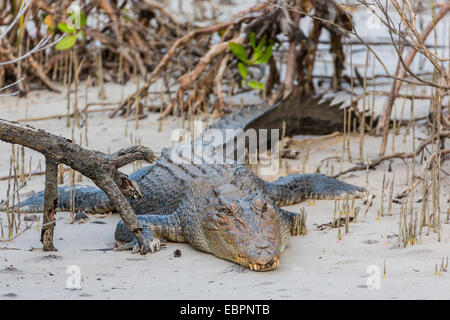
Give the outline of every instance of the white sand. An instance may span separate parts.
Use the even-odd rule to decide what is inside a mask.
[[[334,201],[317,201],[315,207],[304,203],[287,208],[296,212],[304,206],[308,213],[307,224],[309,232],[306,236],[292,238],[282,257],[280,268],[271,272],[257,273],[193,249],[187,244],[170,243],[160,252],[144,256],[112,252],[84,251],[90,249],[112,247],[115,225],[120,218],[116,215],[102,218],[91,216],[89,223],[69,225],[69,213],[59,213],[55,234],[58,259],[46,259],[51,253],[29,249],[41,247],[40,234],[34,227],[10,243],[0,243],[0,298],[12,298],[3,295],[13,293],[20,299],[31,298],[82,299],[96,298],[105,299],[186,299],[190,298],[209,299],[312,299],[316,298],[373,299],[398,299],[405,298],[418,299],[449,298],[450,277],[447,273],[435,277],[435,265],[449,255],[450,226],[443,223],[440,244],[435,233],[423,237],[422,244],[403,248],[394,247],[396,237],[391,238],[386,247],[386,237],[397,234],[400,206],[394,203],[392,216],[375,221],[380,205],[380,190],[381,180],[388,167],[387,161],[369,174],[369,189],[377,196],[373,206],[364,218],[362,213],[357,223],[350,225],[350,232],[337,242],[337,229],[319,231],[315,226],[332,220]],[[27,99],[0,98],[0,118],[13,120],[24,117],[28,102],[28,117],[65,113],[65,96],[46,92],[32,92]],[[124,137],[124,128],[126,121],[122,118],[108,119],[106,111],[89,115],[89,147],[104,151],[109,148],[113,151],[130,144],[129,137]],[[140,121],[140,130],[135,130],[133,121],[129,122],[129,132],[142,139],[142,143],[157,151],[170,144],[170,134],[176,126],[176,121],[169,119],[164,122],[163,131],[158,133],[157,114],[150,114],[148,118]],[[306,164],[306,172],[313,172],[320,161],[329,156],[339,156],[342,148],[342,137],[311,143],[309,160]],[[65,118],[33,122],[32,125],[67,137],[71,137],[71,130],[65,127]],[[368,266],[377,264],[382,272],[386,260],[386,278],[381,280],[381,290],[370,290],[366,287]],[[65,290],[67,277],[66,270],[69,265],[79,265],[82,277],[82,290]],[[11,145],[0,142],[0,176],[8,175]],[[391,166],[396,175],[395,193],[404,187],[406,171],[402,161],[395,160]],[[20,193],[23,200],[30,191],[40,191],[43,187],[43,176],[34,177]],[[377,156],[380,140],[372,137],[366,137],[365,152],[371,159]],[[444,213],[448,209],[449,178],[443,175],[441,197],[441,206]],[[298,159],[288,161],[290,173],[301,171],[306,148],[299,146],[301,153]],[[396,151],[411,150],[411,136],[403,143],[403,128],[396,140]],[[344,176],[345,181],[361,185],[365,184],[365,171]],[[107,85],[107,95],[110,102],[120,99],[120,91],[116,85]],[[359,157],[359,137],[352,138],[352,158]],[[26,150],[26,164],[32,154],[34,169],[42,155]],[[0,181],[0,198],[6,197],[7,181]],[[96,101],[97,90],[90,89],[90,101]],[[182,249],[181,258],[173,258],[174,249]],[[424,128],[417,126],[417,136],[424,136]],[[134,86],[131,82],[125,89],[132,92]],[[11,265],[19,271],[5,271]],[[339,162],[334,162],[335,171],[339,170]],[[450,172],[448,161],[443,169]],[[6,224],[6,216],[1,214],[2,222]],[[128,166],[124,171],[131,172],[133,166]],[[75,137],[83,130],[76,128]],[[393,173],[386,173],[387,178],[391,179]],[[64,180],[69,183],[69,172]],[[95,220],[106,224],[93,224]],[[353,165],[346,161],[344,167]],[[415,203],[415,208],[420,208],[420,203]],[[391,151],[391,139],[387,151]],[[367,245],[366,240],[375,240]],[[441,219],[446,220],[443,212]],[[279,174],[285,174],[285,168]]]
[[[383,175],[392,180],[387,161],[369,173],[369,190],[376,195],[374,204],[365,217],[362,212],[357,223],[351,223],[349,234],[342,234],[342,241],[337,241],[337,229],[318,231],[317,225],[332,221],[334,201],[317,201],[315,207],[304,203],[287,208],[297,212],[304,206],[308,212],[307,225],[308,235],[292,238],[282,257],[279,269],[264,273],[253,272],[232,263],[195,250],[186,244],[170,243],[159,252],[145,256],[133,255],[128,252],[115,252],[85,251],[91,249],[111,247],[114,241],[113,233],[119,217],[115,215],[102,218],[93,216],[84,224],[69,224],[69,213],[59,213],[55,234],[55,245],[59,251],[52,253],[41,251],[40,234],[35,227],[9,243],[0,243],[0,299],[280,299],[449,299],[450,275],[445,272],[441,275],[435,276],[435,265],[440,265],[442,258],[450,255],[450,226],[443,222],[440,243],[435,232],[423,236],[421,244],[404,248],[395,246],[399,217],[400,205],[393,203],[392,216],[383,217],[378,223],[376,218],[380,205],[380,188]],[[89,115],[89,148],[111,152],[130,145],[130,134],[155,151],[170,145],[170,133],[181,124],[179,120],[168,119],[164,121],[162,132],[158,132],[158,114],[150,114],[148,118],[140,121],[140,128],[136,131],[133,121],[128,122],[129,136],[124,136],[126,120],[122,118],[109,119],[106,111]],[[66,113],[66,94],[59,95],[43,91],[32,92],[27,99],[0,98],[0,118],[12,120]],[[321,159],[331,156],[341,156],[342,138],[333,139],[311,143],[309,160],[306,164],[306,172],[314,172]],[[66,120],[62,118],[29,123],[32,125],[69,138],[73,135],[70,129],[65,126]],[[386,277],[381,279],[381,289],[367,289],[367,268],[372,265],[378,266],[381,274],[386,263]],[[82,277],[81,290],[66,290],[67,267],[71,265],[79,265]],[[406,170],[402,161],[396,159],[391,166],[396,178],[394,194],[405,186]],[[0,142],[0,177],[8,174],[11,145]],[[442,222],[448,207],[450,178],[442,173],[441,194]],[[366,136],[364,157],[375,158],[379,149],[380,139]],[[20,193],[22,200],[31,192],[43,190],[43,176],[34,177]],[[385,47],[376,47],[377,51],[391,70],[395,69],[394,51]],[[404,128],[395,140],[395,151],[408,151],[412,149],[411,134],[403,144]],[[301,154],[297,160],[288,160],[289,173],[302,171],[305,148],[299,147]],[[365,186],[366,172],[356,172],[345,176],[342,180]],[[107,101],[120,101],[121,92],[119,86],[107,84]],[[251,3],[241,1],[237,6],[223,7],[222,20]],[[32,155],[32,168],[36,169],[40,159],[44,167],[43,156],[27,149],[25,163]],[[359,31],[363,36],[372,39],[380,35],[379,31],[365,28],[363,24]],[[359,158],[359,137],[352,138],[351,150],[353,159]],[[365,50],[354,55],[352,63],[365,65]],[[0,181],[0,200],[6,197],[7,181]],[[98,101],[97,88],[89,89],[89,102]],[[135,86],[131,82],[125,87],[124,96],[134,91]],[[421,138],[427,135],[422,127],[417,126],[416,135]],[[415,107],[416,113],[428,109],[427,102]],[[84,106],[84,83],[80,89],[80,107]],[[358,25],[366,23],[368,13],[357,18]],[[76,128],[74,134],[76,142],[84,129]],[[183,256],[174,259],[173,251],[180,248]],[[316,72],[321,73],[332,69],[318,65]],[[339,170],[339,162],[332,161],[335,173]],[[376,108],[381,110],[384,97],[380,98]],[[129,174],[134,168],[130,165],[122,169]],[[401,99],[397,99],[397,116],[400,111]],[[352,166],[345,156],[344,168]],[[405,107],[405,115],[409,116],[409,103]],[[6,225],[6,216],[0,212],[0,217]],[[378,64],[375,73],[383,73],[382,69]],[[448,160],[443,170],[450,172]],[[388,153],[393,149],[389,138]],[[189,6],[184,8],[188,14],[192,11]],[[420,202],[413,205],[420,211]],[[414,197],[420,199],[420,189]],[[64,182],[69,183],[68,171]],[[358,200],[355,204],[365,209]],[[325,52],[324,59],[330,59]],[[322,173],[327,173],[323,165]],[[91,183],[84,178],[83,183]],[[280,175],[287,173],[282,169]]]

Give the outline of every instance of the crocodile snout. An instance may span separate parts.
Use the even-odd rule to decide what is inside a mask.
[[[261,241],[256,243],[253,247],[248,250],[248,264],[251,270],[260,271],[266,271],[271,270],[279,266],[279,254],[277,249],[274,245],[269,242],[265,241]]]

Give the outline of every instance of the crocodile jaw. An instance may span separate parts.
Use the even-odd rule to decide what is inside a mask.
[[[280,259],[277,257],[273,258],[272,260],[265,264],[247,262],[244,258],[237,256],[235,262],[248,268],[253,271],[260,271],[260,272],[273,270],[279,267],[280,263]]]

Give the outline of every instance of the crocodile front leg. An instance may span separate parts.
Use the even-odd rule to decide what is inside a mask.
[[[145,239],[150,243],[151,253],[160,249],[160,243],[159,239],[163,239],[176,242],[186,242],[180,222],[177,214],[172,214],[168,215],[151,215],[137,216],[143,228],[142,232]],[[135,249],[136,241],[132,233],[128,230],[123,221],[119,221],[116,228],[115,235],[115,240],[121,243],[126,243],[116,248],[116,251]]]
[[[365,188],[352,185],[327,176],[322,174],[292,174],[286,177],[282,177],[273,182],[266,182],[266,187],[270,197],[279,205],[283,206],[295,204],[311,198],[320,199],[335,199],[358,198],[363,197],[366,193]]]
[[[302,216],[301,214],[282,209],[280,209],[282,218],[289,227],[290,235],[293,236],[298,236],[302,234]]]

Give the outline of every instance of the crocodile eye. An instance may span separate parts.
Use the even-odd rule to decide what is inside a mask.
[[[233,216],[233,212],[229,205],[224,205],[217,208],[216,207],[217,212],[216,216],[218,216],[221,220],[225,220],[227,217],[228,216]]]
[[[233,213],[232,209],[228,206],[224,208],[224,212],[225,211],[227,215],[232,216],[233,214]]]
[[[253,206],[254,208],[259,211],[262,212],[266,211],[267,207],[267,205],[265,201],[263,199],[259,198],[255,200],[254,199]]]

